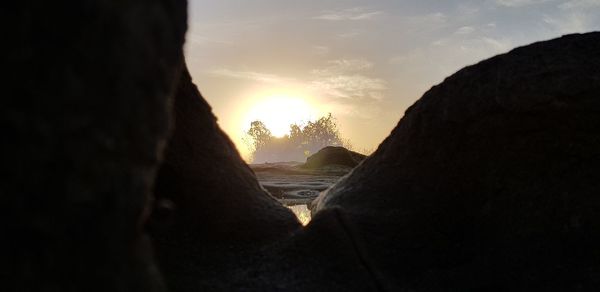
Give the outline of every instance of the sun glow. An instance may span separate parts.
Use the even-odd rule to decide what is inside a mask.
[[[251,122],[258,120],[262,121],[275,137],[282,137],[289,133],[290,124],[297,123],[302,123],[314,118],[318,113],[314,106],[311,106],[306,99],[289,95],[272,95],[260,100],[250,107],[244,120],[244,130],[247,130]]]

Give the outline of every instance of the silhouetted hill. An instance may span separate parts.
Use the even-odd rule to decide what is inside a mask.
[[[351,168],[355,167],[363,160],[367,157],[367,156],[347,149],[343,147],[328,146],[323,148],[313,155],[307,158],[306,163],[301,167],[306,168],[312,168],[310,169],[321,168],[327,166],[346,166]]]

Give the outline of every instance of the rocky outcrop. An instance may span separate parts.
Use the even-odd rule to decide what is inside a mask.
[[[249,257],[251,264],[230,272],[228,286],[220,290],[259,291],[392,291],[374,265],[368,252],[364,248],[364,244],[343,211],[339,209],[329,209],[321,212],[319,217],[313,219],[309,225],[297,232],[291,237],[273,244]]]
[[[306,163],[301,167],[312,169],[321,168],[326,166],[330,166],[334,165],[339,166],[356,167],[360,162],[366,158],[366,156],[362,154],[349,150],[343,147],[328,146],[323,148],[313,155],[307,158]]]
[[[155,189],[157,204],[150,226],[161,266],[173,291],[195,291],[199,289],[214,289],[228,283],[231,270],[242,264],[241,260],[248,251],[288,236],[301,226],[294,214],[278,202],[261,188],[253,172],[243,161],[231,141],[219,128],[210,108],[193,83],[188,72],[183,72],[174,102],[175,126],[172,136],[168,143],[164,161],[158,173]]]
[[[151,0],[147,1],[11,1],[6,4],[3,19],[8,32],[3,35],[3,70],[7,73],[3,79],[0,119],[2,127],[2,158],[0,192],[2,196],[0,228],[0,275],[3,291],[160,291],[162,284],[142,229],[156,169],[167,134],[169,119],[168,100],[175,87],[181,66],[182,48],[186,26],[186,2],[177,0]]]
[[[0,277],[3,291],[161,291],[165,288],[143,229],[153,201],[154,209],[147,226],[155,242],[157,257],[171,291],[235,290],[252,291],[337,291],[592,290],[600,285],[600,214],[600,114],[600,33],[573,35],[521,48],[462,70],[429,91],[412,107],[375,154],[315,201],[316,214],[308,227],[301,229],[295,217],[265,192],[217,123],[186,71],[180,75],[185,24],[185,0],[144,1],[84,1],[63,3],[36,1],[9,5],[11,32],[3,36],[6,44],[4,93],[0,108],[3,136],[0,226]],[[176,114],[163,165],[157,170],[169,132],[171,107]],[[176,89],[174,104],[168,99]]]
[[[330,208],[341,208],[356,225],[376,266],[397,289],[422,291],[505,290],[588,290],[599,285],[600,261],[600,214],[600,113],[600,32],[568,36],[519,48],[461,70],[430,90],[410,108],[391,134],[374,153],[349,175],[316,200],[316,219]]]

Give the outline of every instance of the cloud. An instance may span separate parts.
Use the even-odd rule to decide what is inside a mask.
[[[479,13],[480,11],[480,7],[474,4],[466,3],[462,3],[458,5],[457,11],[459,15],[474,15]]]
[[[509,39],[505,38],[501,39],[497,39],[489,37],[485,37],[481,39],[484,44],[492,50],[489,51],[496,54],[499,53],[503,53],[507,52],[515,46],[513,44]]]
[[[310,84],[310,88],[330,97],[335,98],[358,100],[370,99],[375,100],[380,100],[384,97],[383,93],[387,88],[387,82],[383,79],[366,76],[363,72],[372,69],[374,65],[367,60],[361,59],[341,59],[329,61],[327,67],[316,69],[311,72],[315,79]]]
[[[330,52],[330,48],[326,46],[314,45],[316,46],[312,46],[311,50],[313,54],[318,55],[326,55]]]
[[[557,7],[564,10],[571,9],[576,9],[587,8],[596,7],[600,6],[600,0],[572,0],[561,4]]]
[[[369,77],[364,73],[373,67],[373,63],[363,59],[341,59],[337,60],[330,60],[325,67],[316,69],[311,71],[311,77],[304,79],[298,79],[252,71],[239,71],[222,68],[207,72],[212,75],[228,78],[241,79],[264,83],[275,84],[294,84],[317,92],[324,97],[334,100],[338,100],[343,99],[347,102],[351,102],[369,100],[380,100],[384,97],[383,93],[387,88],[387,83],[384,79]]]
[[[455,33],[455,34],[459,34],[464,35],[473,33],[475,30],[476,29],[470,26],[462,26],[464,27],[460,27]]]
[[[413,16],[412,20],[418,22],[441,23],[445,23],[447,21],[448,17],[447,15],[441,12],[434,12],[436,13],[432,13],[420,16],[414,17]]]
[[[228,69],[219,69],[208,72],[210,74],[223,77],[249,80],[267,83],[278,83],[291,81],[291,79],[282,77],[275,75],[256,72],[250,71],[236,71]]]
[[[550,1],[552,0],[495,0],[496,4],[500,6],[511,7],[521,7],[531,5],[539,4]]]
[[[383,11],[372,11],[365,8],[359,7],[352,8],[335,11],[325,11],[321,14],[313,18],[316,19],[330,21],[349,21],[368,20],[373,19],[383,14]]]
[[[340,59],[338,60],[332,60],[327,62],[328,66],[323,68],[313,70],[311,73],[315,75],[325,76],[330,75],[344,74],[366,70],[370,69],[374,66],[372,63],[366,60],[362,59]]]
[[[353,75],[344,75],[332,76],[324,78],[320,78],[312,82],[310,87],[328,95],[331,97],[349,99],[366,99],[364,98],[379,100],[383,99],[384,96],[382,91],[387,90],[387,82],[378,78],[372,78],[359,74]]]
[[[564,16],[559,17],[555,17],[547,15],[544,16],[543,21],[550,26],[553,31],[556,31],[561,34],[578,33],[588,31],[590,26],[588,25],[588,21],[587,16],[581,13],[571,13]]]
[[[362,33],[362,31],[354,30],[352,31],[350,31],[338,34],[337,37],[337,38],[344,39],[350,39],[354,38],[358,36]]]
[[[431,13],[422,15],[410,16],[404,18],[400,25],[402,26],[404,31],[409,32],[413,32],[421,34],[433,31],[447,26],[449,22],[449,17],[444,13],[438,12]]]
[[[400,68],[410,68],[416,66],[413,68],[421,68],[428,63],[429,57],[428,59],[426,54],[433,53],[426,49],[428,48],[420,49],[421,48],[402,53],[392,57],[389,59],[389,63],[396,66]],[[432,43],[433,46],[446,46],[450,40],[446,39],[441,39]]]

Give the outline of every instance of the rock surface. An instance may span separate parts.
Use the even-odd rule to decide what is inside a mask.
[[[568,36],[519,48],[461,70],[430,90],[408,110],[392,133],[366,161],[316,200],[316,217],[332,208],[341,208],[356,225],[376,266],[393,287],[409,291],[522,290],[590,290],[600,284],[600,171],[600,32]]]
[[[2,129],[1,204],[0,275],[2,291],[161,291],[162,283],[142,229],[154,177],[167,133],[169,120],[168,101],[180,72],[186,20],[186,2],[177,0],[147,0],[143,1],[11,1],[4,5],[3,16],[7,30],[3,35],[3,70],[8,73],[3,79],[0,118]]]
[[[263,245],[288,236],[301,226],[294,214],[261,188],[253,172],[243,161],[231,141],[219,128],[209,106],[200,94],[186,71],[182,74],[174,104],[175,128],[166,150],[165,159],[157,175],[155,193],[158,204],[149,224],[161,267],[173,291],[195,291],[229,285],[228,273],[242,264],[240,260],[246,253]],[[165,206],[160,202],[172,202]]]
[[[366,156],[362,154],[349,150],[343,147],[328,146],[323,148],[313,155],[307,158],[306,163],[301,167],[306,168],[315,169],[333,165],[342,166],[346,166],[352,168],[357,166],[360,162],[366,158]]]
[[[300,163],[269,163],[265,164],[254,164],[250,165],[251,169],[255,172],[257,178],[262,187],[266,190],[281,203],[287,206],[300,205],[306,205],[313,201],[319,194],[322,191],[327,189],[340,179],[343,175],[347,174],[351,169],[347,167],[341,167],[321,169],[312,169],[302,168]]]
[[[374,266],[368,253],[364,248],[364,244],[345,215],[343,211],[338,209],[329,209],[322,212],[318,218],[314,218],[308,226],[296,232],[293,236],[277,242],[246,258],[246,265],[230,271],[230,283],[226,289],[244,291],[389,291],[382,276]]]

